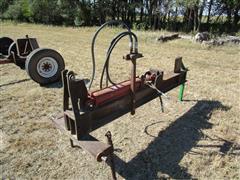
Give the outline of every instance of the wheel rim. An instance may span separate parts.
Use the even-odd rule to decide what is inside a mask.
[[[58,68],[58,64],[56,60],[54,58],[50,57],[44,57],[41,59],[40,60],[37,65],[37,71],[39,75],[45,78],[49,78],[53,76],[57,73]]]

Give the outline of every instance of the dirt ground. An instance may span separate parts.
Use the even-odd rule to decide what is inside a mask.
[[[166,70],[173,70],[175,56],[182,56],[184,63],[189,69],[186,87],[183,102],[178,102],[177,98],[179,89],[175,89],[168,93],[169,99],[164,99],[165,113],[161,112],[159,99],[154,100],[138,109],[133,117],[128,114],[109,124],[95,131],[93,135],[102,141],[106,141],[104,134],[109,130],[112,132],[115,149],[117,175],[118,179],[148,179],[171,178],[177,179],[181,178],[188,179],[192,178],[205,179],[240,179],[240,119],[239,115],[240,105],[240,50],[239,46],[227,46],[207,48],[187,40],[178,39],[164,44],[158,43],[154,40],[164,32],[137,32],[139,39],[139,50],[144,56],[138,63],[137,73],[141,74],[151,67]],[[0,162],[1,168],[0,172],[2,178],[31,179],[111,179],[111,173],[109,168],[106,164],[96,162],[92,156],[80,149],[70,147],[69,139],[53,126],[51,119],[55,117],[62,112],[62,101],[63,91],[59,82],[46,87],[42,87],[30,80],[26,72],[12,64],[0,65],[0,132],[1,142]],[[14,38],[22,37],[27,34],[38,39],[40,46],[55,49],[61,53],[65,60],[66,68],[74,71],[80,76],[89,78],[91,72],[90,43],[96,28],[70,28],[23,24],[2,23],[0,29],[0,36],[8,36]],[[113,79],[119,82],[128,78],[130,73],[129,64],[122,59],[122,55],[128,52],[127,38],[118,45],[113,53],[110,64]],[[120,29],[109,29],[101,34],[97,42],[97,76],[93,89],[97,89],[101,70],[109,41]]]

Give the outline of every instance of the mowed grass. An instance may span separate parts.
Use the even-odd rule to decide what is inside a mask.
[[[220,179],[240,179],[240,120],[239,116],[240,104],[240,79],[239,46],[228,46],[209,48],[203,47],[199,44],[180,39],[163,44],[155,42],[155,38],[159,36],[164,32],[145,32],[137,31],[139,42],[139,52],[143,53],[144,57],[138,61],[137,72],[139,76],[150,68],[160,69],[166,71],[173,71],[174,59],[178,56],[182,56],[185,65],[189,69],[183,103],[177,100],[178,88],[168,93],[169,99],[164,99],[165,113],[161,113],[159,98],[137,109],[134,116],[128,114],[92,133],[102,141],[106,141],[104,134],[109,130],[112,132],[114,147],[119,150],[114,153],[122,160],[116,160],[117,178],[122,179],[157,179],[162,177],[179,178]],[[1,152],[0,156],[1,174],[2,178],[12,178],[29,179],[34,178],[45,179],[49,178],[62,179],[111,179],[110,169],[103,163],[97,163],[94,158],[81,149],[70,147],[69,139],[65,136],[52,125],[51,119],[62,113],[62,100],[63,91],[59,82],[47,87],[42,87],[30,80],[26,72],[13,64],[0,65],[0,102]],[[24,24],[1,23],[0,36],[8,36],[15,39],[27,35],[37,38],[40,46],[55,49],[64,57],[67,69],[75,71],[81,77],[90,78],[92,65],[90,50],[92,37],[97,28],[71,28]],[[112,55],[110,65],[111,76],[117,83],[130,77],[130,65],[121,57],[128,52],[128,39],[124,38],[116,47]],[[100,34],[96,46],[97,76],[92,89],[97,89],[107,47],[116,33],[122,29],[109,28]]]

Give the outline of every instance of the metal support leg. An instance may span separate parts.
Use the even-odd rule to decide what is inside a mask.
[[[108,144],[111,145],[112,149],[112,152],[109,156],[109,161],[111,169],[112,175],[113,180],[114,180],[118,179],[116,178],[116,174],[114,160],[113,153],[114,149],[112,139],[111,133],[109,130],[105,135],[107,138]]]
[[[178,96],[179,101],[182,101],[183,100],[183,96],[185,85],[185,83],[184,83],[180,85],[179,98]]]
[[[164,112],[164,107],[163,103],[162,96],[159,96],[161,108],[161,111]]]
[[[132,105],[131,114],[132,115],[136,114],[135,113],[136,104],[135,93],[136,89],[135,91],[136,87],[136,59],[132,59],[132,65],[131,80],[131,94],[132,92],[131,97]]]

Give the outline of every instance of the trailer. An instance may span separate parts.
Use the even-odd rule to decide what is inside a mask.
[[[31,38],[26,35],[26,37],[20,39],[14,40],[8,37],[4,37],[0,38],[0,64],[4,64],[13,63],[18,66],[22,69],[26,69],[27,72],[31,79],[40,84],[40,85],[44,85],[52,83],[60,80],[61,76],[61,71],[65,69],[65,65],[63,57],[56,51],[52,49],[46,48],[40,48],[36,38]]]

